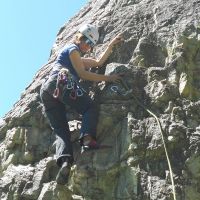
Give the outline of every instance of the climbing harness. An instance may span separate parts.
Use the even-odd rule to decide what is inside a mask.
[[[58,74],[56,85],[56,89],[54,91],[53,97],[56,98],[58,98],[61,93],[61,89],[62,91],[66,89],[71,91],[69,95],[69,96],[72,100],[76,100],[77,97],[79,97],[83,96],[84,93],[83,92],[84,90],[78,86],[78,84],[73,80],[72,76],[68,70],[69,69],[63,68],[62,68]]]
[[[164,137],[164,132],[161,125],[160,121],[156,115],[142,104],[136,96],[132,94],[132,89],[129,88],[125,81],[121,80],[121,84],[126,91],[126,92],[122,93],[124,92],[120,91],[119,87],[114,85],[115,86],[111,86],[110,90],[122,96],[126,96],[126,95],[130,94],[130,97],[135,99],[136,102],[146,111],[155,118],[159,127],[161,135],[164,148],[166,156],[169,169],[170,173],[170,177],[172,185],[173,195],[174,200],[176,200],[176,194],[174,182],[173,176],[173,172],[172,169],[171,164],[168,153],[165,140]]]

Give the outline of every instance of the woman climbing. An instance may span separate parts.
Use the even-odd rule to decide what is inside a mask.
[[[122,35],[117,35],[108,45],[108,46],[102,54],[99,59],[85,58],[82,55],[89,52],[97,42],[99,38],[99,34],[97,29],[92,25],[89,24],[82,26],[76,34],[72,44],[65,46],[58,56],[47,81],[42,85],[40,93],[47,117],[56,136],[56,148],[57,164],[60,168],[56,178],[57,183],[62,185],[66,184],[72,163],[73,163],[73,151],[70,136],[69,126],[67,122],[65,105],[67,105],[74,109],[79,113],[82,114],[82,125],[80,133],[80,142],[83,151],[93,149],[97,149],[100,147],[96,141],[97,111],[92,100],[84,90],[79,86],[79,80],[82,79],[96,82],[101,81],[112,82],[119,81],[121,78],[120,74],[104,75],[93,73],[86,70],[90,68],[102,66],[109,56],[111,54],[113,46],[123,41]]]

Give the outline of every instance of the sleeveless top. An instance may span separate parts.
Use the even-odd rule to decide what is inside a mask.
[[[50,76],[53,76],[58,75],[59,72],[61,68],[67,68],[71,74],[73,78],[75,81],[79,81],[80,78],[74,68],[72,64],[70,59],[70,55],[72,52],[72,51],[76,50],[80,52],[80,50],[78,46],[74,44],[70,44],[70,45],[65,46],[59,54],[55,62],[55,64],[50,74]]]

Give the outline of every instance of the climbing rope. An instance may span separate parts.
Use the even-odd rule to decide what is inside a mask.
[[[173,176],[173,172],[172,169],[171,164],[168,153],[165,140],[164,137],[164,132],[161,125],[160,121],[156,115],[142,104],[136,96],[132,93],[132,89],[129,88],[125,81],[121,80],[121,84],[125,90],[126,92],[124,93],[120,92],[118,86],[112,86],[111,89],[113,92],[117,93],[122,96],[127,96],[125,95],[131,94],[131,97],[134,98],[137,103],[146,111],[155,118],[159,127],[161,135],[164,148],[166,156],[169,169],[170,173],[170,179],[172,184],[173,196],[174,200],[176,200],[176,194],[174,182]]]

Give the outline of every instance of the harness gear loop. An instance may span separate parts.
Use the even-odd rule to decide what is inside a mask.
[[[160,121],[156,115],[142,104],[141,102],[135,95],[131,94],[131,97],[135,99],[138,104],[146,111],[155,118],[160,130],[161,135],[164,148],[167,161],[170,173],[170,177],[172,185],[173,195],[174,200],[176,200],[176,194],[174,182],[173,173],[172,169],[171,164],[168,153],[165,140],[164,137],[164,132],[161,125]],[[123,93],[120,92],[118,86],[112,86],[111,89],[114,92],[119,94],[123,96],[125,96],[131,93],[132,93],[132,89],[129,88],[127,84],[124,80],[120,80],[121,84],[127,92]]]

